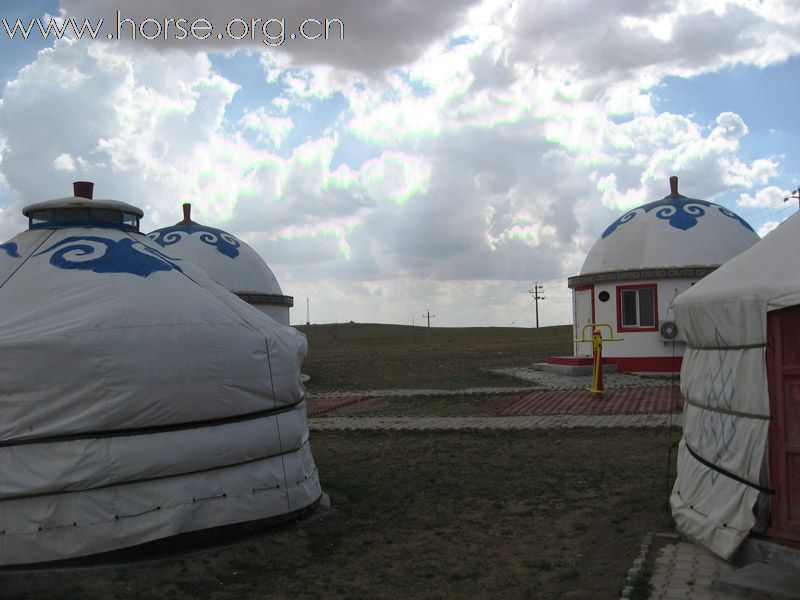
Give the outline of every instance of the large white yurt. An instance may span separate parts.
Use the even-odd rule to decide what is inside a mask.
[[[674,305],[677,322],[686,335],[687,347],[681,372],[681,388],[685,399],[683,436],[679,445],[677,478],[671,496],[672,512],[679,531],[728,560],[751,531],[758,531],[783,544],[800,547],[800,264],[796,252],[800,235],[800,214],[796,214],[759,242],[677,298]]]
[[[151,232],[148,237],[161,246],[169,255],[189,261],[202,268],[218,283],[275,320],[286,325],[290,325],[290,309],[293,305],[293,297],[284,295],[274,274],[257,252],[242,240],[225,231],[199,224],[191,219],[191,205],[187,203],[183,205],[184,218],[174,225]]]
[[[303,335],[270,319],[214,282],[201,268],[170,256],[138,230],[143,211],[123,202],[96,199],[76,189],[76,195],[29,205],[23,210],[30,227],[0,246],[0,544],[0,566],[74,558],[125,548],[178,534],[285,516],[313,507],[322,493],[309,445],[304,392],[298,376],[307,345]]]
[[[684,345],[679,329],[675,327],[671,306],[674,298],[718,267],[760,239],[747,222],[728,209],[711,202],[687,197],[678,193],[678,177],[670,177],[670,195],[628,211],[608,226],[590,250],[579,274],[568,279],[568,285],[573,291],[573,322],[575,339],[591,338],[591,328],[585,328],[588,323],[608,324],[613,335],[624,340],[603,345],[604,363],[616,365],[619,371],[648,372],[674,372],[679,370]],[[591,361],[592,343],[575,342],[574,357],[553,357],[548,362],[555,364],[586,364]],[[601,328],[604,337],[609,337],[609,328]]]

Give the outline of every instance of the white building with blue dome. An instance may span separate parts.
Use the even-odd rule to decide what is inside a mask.
[[[290,309],[293,305],[293,297],[284,295],[273,272],[255,250],[239,238],[225,231],[200,224],[191,219],[191,205],[187,203],[183,205],[184,218],[174,225],[151,232],[148,237],[163,248],[166,254],[191,262],[200,267],[221,285],[278,322],[286,325],[290,325]]]
[[[590,250],[579,274],[568,279],[573,299],[574,339],[581,338],[585,325],[591,323],[609,324],[616,337],[623,338],[622,342],[610,342],[603,345],[604,363],[616,365],[619,371],[646,372],[674,372],[679,370],[685,344],[680,331],[675,327],[671,306],[675,297],[714,270],[758,241],[759,237],[748,223],[730,210],[712,202],[687,197],[678,193],[678,177],[670,177],[671,193],[663,198],[628,211],[608,226]],[[575,342],[573,357],[552,357],[548,363],[574,365],[591,363],[592,343]],[[590,327],[585,333],[591,337]]]

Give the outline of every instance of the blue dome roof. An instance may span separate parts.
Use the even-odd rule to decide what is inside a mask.
[[[204,269],[211,277],[228,290],[238,294],[254,294],[283,295],[280,286],[272,271],[254,249],[240,239],[226,231],[202,225],[190,220],[190,205],[185,205],[185,216],[184,220],[172,226],[156,230],[148,234],[149,238],[164,248],[165,253],[180,259],[187,260]]]
[[[748,223],[729,209],[709,201],[690,198],[677,193],[677,178],[674,177],[672,193],[664,198],[630,210],[609,225],[589,252],[581,270],[581,274],[623,270],[687,266],[692,265],[719,266],[760,239]]]

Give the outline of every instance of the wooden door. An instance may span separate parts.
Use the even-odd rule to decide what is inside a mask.
[[[800,547],[800,305],[768,313],[768,347],[767,358],[771,419],[769,433],[770,487],[776,490],[776,495],[772,497],[771,524],[768,534],[779,541]]]

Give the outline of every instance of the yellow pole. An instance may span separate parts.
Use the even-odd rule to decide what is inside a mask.
[[[602,368],[602,343],[605,341],[623,341],[623,338],[617,338],[613,337],[613,329],[610,324],[598,323],[589,323],[584,326],[581,333],[582,337],[573,341],[580,342],[591,342],[593,355],[593,381],[590,391],[600,398],[603,393]],[[601,328],[607,328],[609,333],[609,337],[604,338],[601,332]],[[591,338],[586,338],[586,330],[589,328],[593,329]]]
[[[594,361],[593,366],[593,380],[591,392],[597,395],[603,395],[602,368],[602,343],[603,339],[599,330],[595,329],[592,336]]]

